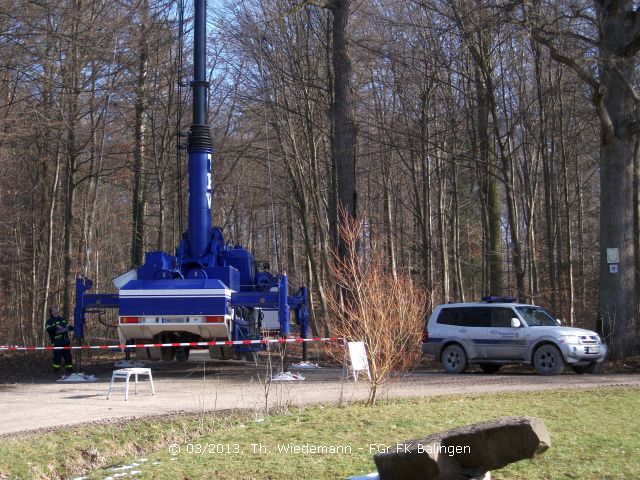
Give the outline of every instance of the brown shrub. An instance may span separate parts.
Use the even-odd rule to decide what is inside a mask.
[[[369,357],[371,376],[368,404],[373,404],[380,386],[388,381],[392,372],[407,371],[420,357],[421,337],[424,324],[425,292],[408,274],[391,272],[383,247],[374,243],[362,254],[357,249],[362,230],[362,224],[354,221],[341,228],[341,235],[347,248],[347,255],[341,259],[336,253],[331,263],[331,284],[326,288],[330,313],[327,323],[332,335],[342,337],[349,341],[363,341]]]

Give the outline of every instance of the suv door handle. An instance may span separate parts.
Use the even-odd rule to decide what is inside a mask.
[[[489,330],[489,333],[495,335],[499,334],[499,332],[495,330],[491,330],[490,332]]]
[[[460,328],[459,333],[465,333],[468,331],[465,329],[461,329]]]

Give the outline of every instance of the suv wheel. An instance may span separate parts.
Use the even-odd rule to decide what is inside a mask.
[[[600,369],[602,363],[596,362],[595,361],[585,365],[572,365],[572,369],[579,374],[592,374],[597,373]]]
[[[443,351],[441,357],[441,361],[444,368],[447,372],[457,374],[462,373],[467,369],[468,363],[467,356],[463,348],[457,344],[453,344],[446,347]]]
[[[556,375],[562,373],[565,367],[565,362],[562,354],[557,347],[549,344],[545,344],[538,348],[534,353],[533,362],[536,369],[541,375]]]
[[[496,372],[501,368],[501,364],[481,363],[480,366],[483,372],[487,374],[491,374]]]

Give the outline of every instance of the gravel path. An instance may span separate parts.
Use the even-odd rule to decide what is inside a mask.
[[[151,363],[157,395],[152,396],[146,381],[141,384],[137,395],[130,389],[129,401],[125,402],[123,391],[115,391],[109,401],[106,397],[112,366],[107,364],[97,371],[98,381],[94,383],[74,384],[55,383],[54,379],[37,383],[20,383],[0,385],[0,435],[120,418],[170,414],[180,412],[197,412],[226,409],[262,409],[265,404],[265,390],[255,365],[236,362],[223,363],[206,360],[204,355],[195,352],[188,364],[164,363]],[[520,371],[489,375],[470,373],[462,375],[448,375],[435,371],[420,370],[393,380],[380,393],[380,397],[418,397],[451,394],[475,394],[493,392],[518,391],[570,388],[588,388],[621,385],[640,385],[640,374],[565,375],[546,377]],[[365,399],[368,392],[368,382],[343,381],[341,368],[325,368],[318,370],[300,372],[307,378],[302,382],[271,384],[268,398],[271,405],[301,405],[325,402],[332,403]],[[261,366],[260,377],[265,371]]]

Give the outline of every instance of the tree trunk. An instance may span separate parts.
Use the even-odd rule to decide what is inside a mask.
[[[30,291],[31,295],[30,316],[29,331],[30,329],[30,341],[36,343],[38,340],[39,326],[39,322],[36,321],[37,313],[38,281],[38,273],[37,262],[39,254],[37,235],[36,231],[37,227],[35,216],[36,211],[34,207],[32,214],[31,237],[31,268]]]
[[[286,209],[286,215],[287,221],[286,225],[287,239],[287,245],[286,249],[287,255],[287,263],[286,269],[291,278],[297,274],[297,268],[296,264],[294,239],[293,216],[292,206],[288,202]]]
[[[446,184],[444,166],[445,162],[441,157],[443,153],[439,153],[437,159],[438,177],[438,188],[437,192],[438,198],[437,209],[438,227],[440,235],[439,242],[440,252],[441,256],[440,261],[441,265],[441,301],[445,303],[449,302],[450,288],[449,253],[447,238],[447,230],[448,228],[446,216]]]
[[[48,208],[47,231],[47,248],[46,269],[45,273],[42,303],[42,326],[43,330],[48,317],[48,306],[50,293],[51,281],[52,267],[54,252],[54,218],[61,160],[61,154],[59,144],[56,148],[55,159],[54,175],[50,190],[50,202]]]
[[[463,278],[461,261],[460,242],[459,201],[457,165],[455,159],[452,163],[452,204],[451,208],[452,212],[452,258],[454,265],[454,275],[455,297],[457,301],[465,302],[465,295]]]
[[[632,162],[628,161],[634,154],[634,139],[626,138],[615,138],[612,142],[602,145],[600,159],[601,203],[600,229],[601,251],[599,311],[602,320],[604,337],[610,345],[616,358],[623,357],[635,350],[636,333],[637,299],[635,293],[635,275],[633,213]],[[617,272],[612,271],[607,259],[607,251],[610,247],[618,249],[620,263],[613,266],[617,268]],[[611,108],[616,101],[610,97],[608,102]],[[620,102],[616,107],[624,107],[624,102]],[[616,117],[614,108],[612,117]]]
[[[536,91],[539,115],[540,155],[542,162],[543,174],[545,216],[547,232],[546,239],[547,261],[549,273],[549,284],[551,308],[556,312],[557,304],[557,280],[556,233],[555,232],[557,227],[554,221],[555,215],[554,186],[552,170],[552,165],[549,158],[549,148],[546,129],[546,106],[543,100],[542,79],[542,68],[539,48],[535,41],[532,46],[534,50]]]
[[[433,254],[432,242],[433,234],[431,192],[431,167],[427,150],[429,135],[428,112],[430,93],[423,89],[421,93],[420,106],[420,135],[419,142],[420,148],[418,160],[412,149],[410,153],[414,194],[416,199],[417,219],[420,232],[421,244],[421,258],[425,285],[430,296],[434,289]]]
[[[141,265],[143,261],[144,239],[144,230],[146,207],[146,201],[144,189],[144,179],[146,147],[145,138],[147,127],[147,115],[146,111],[147,97],[147,89],[146,85],[148,72],[148,62],[149,52],[147,38],[147,33],[149,17],[149,0],[144,0],[142,4],[142,17],[139,32],[139,65],[135,109],[135,136],[134,169],[132,210],[131,266],[135,267]]]
[[[559,116],[559,126],[561,165],[563,174],[562,193],[564,204],[566,217],[565,232],[566,238],[567,260],[565,269],[566,277],[566,285],[568,289],[569,325],[574,326],[575,322],[575,295],[574,280],[573,257],[573,234],[571,226],[572,219],[571,210],[571,204],[569,196],[568,162],[566,145],[564,131],[564,114],[563,95],[561,90],[558,98]]]
[[[385,232],[385,243],[386,243],[388,259],[392,276],[395,279],[397,279],[397,267],[395,243],[393,232],[392,193],[391,192],[391,178],[390,169],[387,163],[388,159],[384,158],[382,159],[383,165],[383,211],[384,218],[383,220]],[[384,153],[382,157],[386,157]]]
[[[482,173],[481,179],[485,202],[487,219],[486,242],[486,249],[488,254],[487,287],[483,286],[483,291],[490,295],[500,295],[504,289],[501,223],[501,205],[499,196],[497,170],[495,166],[495,156],[492,152],[489,129],[489,93],[480,74],[480,68],[476,66],[475,73],[477,109],[477,120],[480,168]],[[487,57],[482,57],[487,61]]]
[[[635,57],[619,55],[633,40],[634,29],[630,28],[628,20],[632,7],[630,2],[614,2],[606,1],[599,12],[602,26],[601,51],[601,87],[595,95],[596,106],[601,99],[608,118],[601,113],[602,139],[600,154],[600,239],[601,259],[600,270],[599,315],[602,321],[604,337],[611,347],[613,358],[621,358],[635,351],[637,335],[638,300],[636,278],[634,215],[637,208],[633,185],[638,123],[635,100],[626,83],[628,79],[635,78]],[[617,248],[620,256],[616,271],[607,263],[607,249]],[[598,98],[603,92],[604,98]]]
[[[636,275],[635,280],[636,296],[640,295],[640,161],[639,157],[640,151],[640,138],[637,137],[634,159],[634,200],[635,204],[634,215],[635,248],[635,267]],[[637,318],[640,322],[640,301],[638,301],[637,310]],[[636,330],[638,330],[638,325],[636,325]]]
[[[66,85],[66,91],[68,98],[68,104],[66,172],[66,192],[65,215],[64,246],[64,300],[63,313],[65,318],[69,318],[71,311],[72,279],[73,247],[73,234],[75,218],[75,202],[76,186],[75,179],[77,164],[78,151],[76,130],[78,122],[80,89],[80,57],[79,34],[81,19],[81,0],[74,0],[74,11],[75,17],[72,24],[69,42],[69,58],[67,62],[64,81]]]
[[[332,39],[333,43],[332,58],[334,98],[332,107],[333,141],[333,153],[337,176],[338,218],[339,224],[344,225],[349,219],[345,217],[357,218],[356,167],[356,129],[354,117],[353,92],[351,84],[352,64],[349,52],[349,37],[347,29],[351,0],[335,0],[330,8],[333,14],[333,24]],[[338,242],[338,250],[341,257],[345,256],[348,250],[339,237]]]

